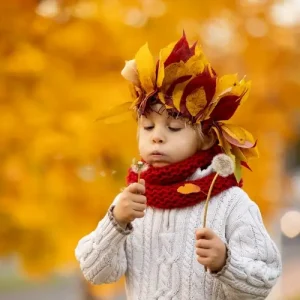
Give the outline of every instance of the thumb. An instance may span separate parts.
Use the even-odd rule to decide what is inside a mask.
[[[139,183],[143,185],[144,187],[145,185],[145,180],[144,179],[140,179]]]

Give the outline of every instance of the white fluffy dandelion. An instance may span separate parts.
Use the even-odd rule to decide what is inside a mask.
[[[212,161],[212,167],[217,173],[219,175],[223,177],[227,177],[233,173],[234,173],[234,163],[232,159],[227,155],[222,153],[215,156]]]
[[[207,197],[205,204],[204,213],[203,227],[205,228],[206,226],[206,222],[208,206],[209,201],[211,196],[212,190],[218,176],[227,177],[233,173],[234,173],[234,163],[232,159],[227,155],[222,153],[215,156],[212,161],[212,167],[216,174],[213,179],[208,192]],[[205,267],[205,271],[207,271],[207,267]]]
[[[141,173],[146,171],[149,167],[150,166],[146,163],[142,161],[138,161],[136,162],[134,158],[133,160],[132,167],[131,167],[134,172],[138,174],[138,182],[140,182],[140,177]]]
[[[224,154],[218,154],[213,158],[212,162],[212,166],[213,170],[217,173],[213,179],[208,192],[207,197],[205,204],[204,215],[203,226],[205,229],[206,225],[207,211],[208,207],[208,203],[210,199],[212,190],[218,176],[226,177],[234,173],[234,163],[233,161],[228,155]]]

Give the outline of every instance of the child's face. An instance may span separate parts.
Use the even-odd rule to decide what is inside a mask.
[[[157,104],[153,107],[155,111],[151,111],[147,116],[141,116],[139,123],[139,149],[141,157],[149,164],[153,165],[155,167],[161,167],[173,163],[181,161],[195,154],[199,148],[199,138],[195,129],[185,123],[183,120],[174,118],[169,116],[166,110],[164,110],[160,113],[156,112],[161,108],[161,104]]]

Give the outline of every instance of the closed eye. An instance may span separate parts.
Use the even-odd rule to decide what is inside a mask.
[[[176,128],[168,126],[168,129],[173,132],[177,132],[183,129],[181,128]],[[150,131],[155,127],[153,126],[144,126],[144,130],[149,131]]]
[[[178,128],[168,127],[170,131],[175,132],[177,132],[181,130],[183,128]]]
[[[153,129],[155,127],[153,126],[145,126],[144,129],[145,130],[149,131]]]

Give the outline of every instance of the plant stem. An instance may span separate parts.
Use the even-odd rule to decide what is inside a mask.
[[[207,197],[205,204],[204,213],[203,228],[207,227],[206,226],[207,213],[208,209],[208,205],[211,195],[212,190],[217,178],[219,174],[217,172],[213,179],[208,192]],[[207,272],[207,266],[205,266],[205,272]]]
[[[207,213],[209,200],[210,200],[212,190],[216,180],[219,174],[217,172],[215,176],[216,177],[214,177],[209,189],[207,196],[207,198],[205,204],[204,213],[203,228],[207,227],[206,226]]]

